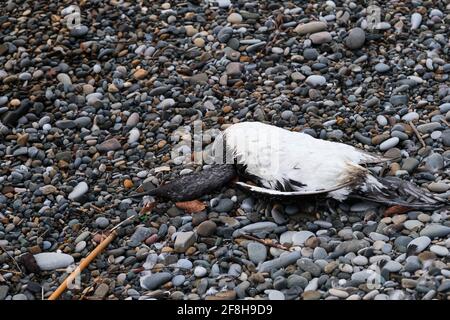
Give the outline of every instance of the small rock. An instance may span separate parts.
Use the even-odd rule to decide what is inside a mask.
[[[158,288],[162,285],[168,282],[172,279],[172,274],[171,274],[167,272],[161,272],[153,274],[152,275],[141,278],[141,287],[148,290],[154,290]]]
[[[115,138],[111,138],[111,139],[105,141],[99,145],[97,145],[97,150],[101,152],[105,152],[114,151],[122,148],[122,147],[119,141]]]
[[[294,30],[294,32],[301,34],[300,35],[304,34],[320,32],[321,31],[326,30],[327,26],[328,25],[324,22],[318,21],[315,21],[304,24],[301,24],[297,26]]]
[[[257,265],[260,263],[265,261],[267,257],[267,249],[263,244],[256,242],[250,242],[248,245],[247,249],[248,253],[248,256],[251,261]]]
[[[358,49],[362,47],[365,41],[365,33],[363,29],[359,28],[355,28],[351,30],[350,30],[349,34],[345,40],[345,43],[347,47],[353,50]]]
[[[189,232],[181,232],[177,235],[175,240],[174,249],[176,252],[183,253],[191,246],[195,243],[196,239],[195,233],[191,231],[187,231]]]
[[[206,220],[208,221],[204,221],[198,225],[197,230],[196,230],[198,235],[204,237],[208,237],[214,234],[217,228],[217,226],[215,222],[210,220]]]
[[[431,239],[438,238],[442,238],[450,234],[450,227],[445,226],[440,224],[430,224],[420,231],[421,238],[425,237],[425,238],[429,239],[430,237]]]
[[[408,245],[407,248],[415,248],[414,252],[416,253],[420,253],[421,252],[427,248],[431,242],[431,239],[427,236],[423,236],[422,231],[421,233],[422,236],[421,236],[412,240]]]
[[[74,263],[74,258],[68,254],[51,252],[46,252],[44,253],[40,253],[33,256],[35,260],[40,269],[46,271],[65,268]]]
[[[232,13],[227,17],[227,21],[232,24],[237,24],[241,23],[243,19],[241,15],[238,13]]]
[[[204,277],[207,273],[207,272],[206,268],[205,268],[201,266],[196,266],[198,267],[195,267],[194,271],[194,275],[198,278]]]
[[[73,190],[68,196],[69,201],[70,200],[74,200],[75,201],[80,199],[89,189],[89,188],[86,182],[82,181],[83,182],[78,183]]]
[[[308,77],[305,81],[305,83],[312,87],[318,87],[323,85],[326,84],[326,78],[322,76],[318,75],[310,75],[312,76],[308,76]]]

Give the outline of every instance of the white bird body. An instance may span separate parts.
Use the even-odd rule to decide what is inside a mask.
[[[236,183],[246,190],[275,197],[295,196],[322,195],[342,201],[350,196],[371,201],[394,205],[399,205],[424,209],[433,209],[443,206],[448,201],[426,191],[407,181],[394,177],[374,177],[365,165],[388,161],[392,159],[372,154],[349,145],[314,138],[304,133],[294,132],[274,126],[256,122],[244,122],[233,125],[226,129],[220,137],[216,138],[213,148],[215,159],[235,164],[238,170],[245,171],[240,175],[247,176],[259,185],[252,185],[241,181]]]
[[[323,193],[328,192],[330,196],[338,200],[343,200],[352,190],[347,186],[354,180],[356,176],[367,171],[361,164],[381,162],[387,160],[344,144],[317,139],[307,134],[289,131],[278,127],[257,122],[245,122],[232,125],[224,131],[224,138],[227,152],[231,152],[231,157],[236,160],[236,164],[244,166],[248,175],[257,177],[263,187],[272,190],[276,194],[283,190],[305,194]],[[262,191],[257,187],[253,187],[253,191]],[[220,139],[216,143],[222,143]],[[379,183],[374,179],[373,183]]]

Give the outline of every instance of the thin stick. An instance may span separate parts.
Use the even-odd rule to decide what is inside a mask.
[[[4,269],[0,269],[0,272],[7,273],[12,273],[17,275],[21,275],[22,273],[22,272],[11,270]]]
[[[243,234],[242,237],[252,240],[256,241],[267,246],[273,247],[284,250],[289,251],[289,249],[280,244],[274,243],[265,242],[264,240],[251,236],[252,235]]]
[[[99,254],[114,240],[117,235],[117,231],[112,231],[110,235],[101,242],[80,264],[61,284],[52,294],[47,300],[55,300],[67,289],[68,285],[72,283],[76,277],[80,275],[80,274],[97,256]]]
[[[415,134],[419,140],[423,147],[426,147],[426,145],[422,137],[415,126],[412,122],[413,121],[410,121],[408,122],[411,127],[413,130]]]
[[[0,247],[8,256],[14,263],[17,268],[20,272],[21,274],[22,272],[22,270],[17,262],[14,257],[10,255],[6,249],[2,246],[0,246]]]

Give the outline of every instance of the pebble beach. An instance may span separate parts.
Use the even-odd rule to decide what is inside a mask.
[[[48,298],[76,266],[121,222],[136,214],[117,229],[118,236],[81,274],[78,288],[67,290],[59,298],[66,300],[239,300],[450,300],[450,207],[429,211],[408,210],[362,201],[316,203],[300,199],[293,201],[267,201],[230,185],[187,204],[159,200],[151,211],[139,215],[148,199],[126,197],[209,166],[193,162],[186,136],[201,140],[205,154],[218,133],[236,122],[258,121],[309,134],[316,138],[339,142],[398,160],[373,167],[378,175],[400,177],[450,200],[450,4],[445,0],[377,1],[250,1],[236,0],[142,1],[23,1],[5,1],[0,4],[0,300],[39,300]],[[194,135],[194,126],[200,122],[202,136]]]

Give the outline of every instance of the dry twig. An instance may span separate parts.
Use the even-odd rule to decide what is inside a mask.
[[[409,123],[409,124],[417,137],[424,148],[425,146],[426,148],[426,145],[422,137],[415,126],[410,120]]]
[[[255,241],[259,242],[260,243],[267,246],[276,248],[284,250],[289,251],[289,249],[282,245],[277,243],[274,243],[262,240],[262,239],[257,238],[253,236],[244,234],[242,237]]]
[[[2,246],[0,246],[0,247],[8,256],[14,263],[17,268],[20,272],[21,274],[22,272],[22,270],[14,257],[10,255],[8,251]]]

